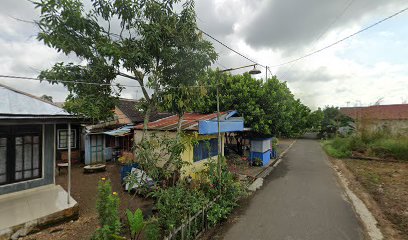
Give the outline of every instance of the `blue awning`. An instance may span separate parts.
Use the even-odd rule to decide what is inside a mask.
[[[229,132],[242,132],[244,129],[244,121],[242,120],[221,120],[220,123],[220,132],[224,133]],[[207,135],[210,134],[214,134],[218,133],[218,121],[216,120],[207,120],[205,121],[199,121],[199,134]]]

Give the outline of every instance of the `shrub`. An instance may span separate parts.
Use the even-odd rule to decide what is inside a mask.
[[[247,193],[246,189],[232,173],[228,169],[223,158],[222,164],[222,168],[221,179],[218,173],[217,168],[217,164],[213,161],[210,160],[207,164],[205,172],[209,180],[207,187],[205,183],[200,187],[206,194],[209,199],[212,199],[217,196],[220,195],[219,199],[216,202],[208,211],[208,219],[212,225],[214,225],[219,222],[227,218],[227,217],[238,204],[236,203]]]
[[[99,223],[101,227],[94,233],[93,239],[101,239],[105,240],[108,239],[112,239],[114,235],[120,234],[121,227],[119,213],[119,199],[116,192],[112,192],[111,184],[109,180],[105,180],[105,178],[101,178],[103,179],[98,183],[98,190],[96,207],[98,214]]]
[[[161,239],[160,228],[159,224],[158,219],[154,218],[152,218],[145,224],[144,237],[148,240],[157,240]]]
[[[166,189],[160,189],[156,191],[153,195],[157,200],[156,206],[159,214],[159,223],[163,230],[168,231],[172,230],[180,225],[187,217],[191,216],[199,211],[204,205],[208,203],[208,200],[204,194],[196,189],[188,189],[184,184],[180,184],[173,187]]]
[[[344,138],[339,137],[329,140],[323,142],[323,146],[326,152],[331,156],[338,158],[345,158],[350,157],[353,151],[356,151],[365,154],[366,156],[379,157],[383,158],[390,157],[400,160],[408,160],[408,137],[401,137],[391,136],[384,133],[380,131],[380,132],[369,133],[365,132],[358,135],[355,135]]]

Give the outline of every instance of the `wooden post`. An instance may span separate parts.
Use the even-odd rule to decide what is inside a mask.
[[[67,203],[69,206],[70,202],[71,186],[71,140],[71,123],[68,123],[67,143],[68,151],[68,188]]]

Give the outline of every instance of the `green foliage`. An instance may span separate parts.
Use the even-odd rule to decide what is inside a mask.
[[[327,106],[323,111],[323,118],[321,121],[321,128],[319,134],[320,138],[330,137],[328,138],[335,136],[340,127],[347,127],[351,128],[353,127],[349,124],[353,122],[351,118],[341,113],[338,107],[334,107],[334,106],[331,107]]]
[[[219,176],[217,168],[217,164],[214,160],[210,160],[207,164],[206,170],[204,170],[203,175],[208,177],[208,181],[201,184],[200,189],[205,193],[208,198],[212,200],[217,196],[219,196],[218,200],[215,203],[208,211],[208,219],[212,225],[214,225],[219,222],[227,218],[227,217],[237,205],[238,200],[247,195],[246,187],[242,185],[228,169],[224,158],[222,164],[222,169],[221,176]]]
[[[204,205],[208,203],[208,199],[203,192],[196,189],[190,189],[183,185],[179,184],[179,185],[165,189],[160,189],[152,195],[157,199],[156,207],[158,211],[159,215],[159,222],[162,227],[166,232],[172,230],[177,227],[181,225],[184,220],[201,210]]]
[[[351,152],[349,149],[348,140],[343,138],[335,138],[337,139],[327,140],[323,142],[323,147],[326,152],[331,156],[337,158],[346,158],[351,156]]]
[[[112,191],[111,184],[109,180],[102,179],[98,184],[98,193],[97,198],[96,207],[98,214],[99,223],[101,228],[96,231],[95,235],[95,239],[112,239],[111,235],[116,235],[120,234],[121,227],[119,213],[119,198],[115,192],[113,194]]]
[[[322,122],[324,118],[324,113],[319,107],[318,110],[314,111],[309,114],[308,121],[308,127],[313,131],[320,131],[322,126]]]
[[[45,95],[45,94],[40,97],[40,98],[49,102],[53,102],[53,97],[48,95]]]
[[[150,240],[157,240],[161,239],[160,228],[158,220],[156,218],[152,218],[146,223],[145,227],[144,234],[145,239]]]
[[[351,157],[352,152],[358,152],[366,156],[372,157],[389,158],[393,158],[399,160],[408,160],[408,137],[400,137],[392,136],[379,132],[374,133],[368,133],[352,135],[347,137],[337,137],[333,139],[329,140],[323,142],[323,146],[327,153],[332,156],[338,158],[344,158]]]
[[[139,234],[140,234],[143,229],[145,225],[142,211],[139,209],[137,209],[133,214],[128,208],[126,211],[126,214],[130,231],[131,233],[131,239],[138,239]]]
[[[183,135],[183,133],[178,133],[178,137],[175,138],[167,134],[162,135],[150,134],[139,142],[135,144],[135,154],[136,162],[139,163],[141,169],[147,173],[147,175],[157,182],[170,179],[173,176],[174,172],[180,172],[182,167],[189,163],[182,160],[182,154],[187,146],[191,143],[189,138]],[[166,160],[164,164],[162,160]]]
[[[105,120],[112,116],[112,110],[122,88],[109,85],[119,76],[138,81],[150,110],[157,105],[157,101],[161,101],[166,108],[181,114],[188,109],[191,94],[184,88],[180,89],[172,87],[194,85],[205,69],[216,59],[217,55],[210,42],[202,38],[201,33],[197,30],[196,19],[193,1],[187,1],[182,5],[180,0],[165,0],[161,1],[151,0],[130,1],[116,0],[91,0],[92,5],[90,10],[85,9],[83,0],[37,0],[34,4],[40,11],[40,18],[38,24],[40,31],[37,38],[46,45],[66,54],[78,57],[77,63],[57,63],[51,69],[41,72],[40,78],[55,83],[62,83],[56,80],[63,80],[63,85],[67,87],[70,93],[67,99],[67,109],[71,112],[78,113],[97,120]],[[172,101],[163,101],[163,96],[172,96]],[[146,86],[154,90],[153,96],[148,94]],[[177,13],[172,9],[176,3],[179,7]],[[75,81],[87,82],[95,85],[75,83]],[[178,103],[173,106],[169,103]]]
[[[297,99],[296,99],[287,86],[285,82],[280,82],[275,76],[269,79],[264,84],[262,80],[253,79],[249,74],[237,75],[232,75],[228,73],[222,73],[210,69],[202,79],[202,85],[208,85],[215,86],[219,80],[220,109],[223,111],[234,109],[239,111],[244,117],[246,126],[250,127],[255,131],[264,135],[276,135],[293,136],[301,134],[308,128],[310,109],[304,105]],[[206,89],[205,95],[195,101],[193,109],[199,112],[210,113],[216,111],[216,87]]]

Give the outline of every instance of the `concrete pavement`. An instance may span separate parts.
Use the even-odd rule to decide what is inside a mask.
[[[330,167],[325,154],[316,140],[302,139],[296,142],[275,170],[265,180],[264,185],[256,194],[251,201],[247,209],[240,218],[224,235],[224,239],[231,240],[243,239],[248,240],[325,240],[348,239],[353,240],[364,239],[363,230],[351,205],[348,201],[342,188],[339,186],[333,171]]]

